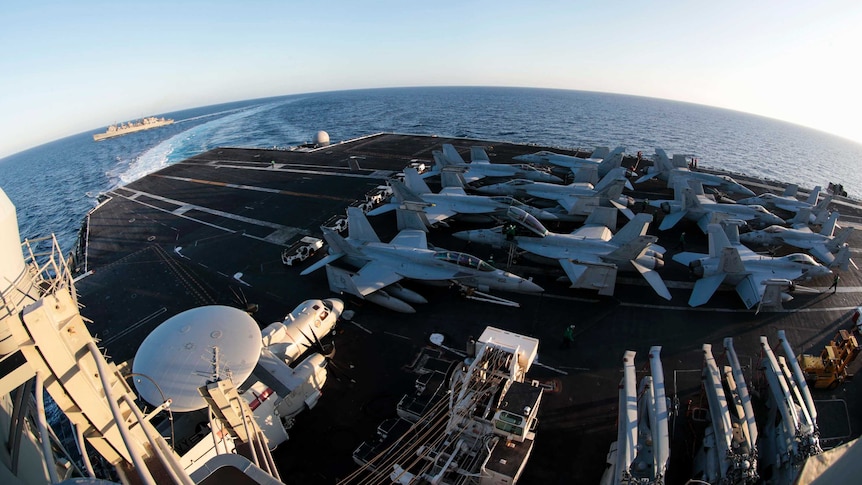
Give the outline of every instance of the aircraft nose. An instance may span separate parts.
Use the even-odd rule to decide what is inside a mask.
[[[519,283],[519,291],[529,293],[535,293],[544,292],[543,288],[530,280],[522,279]]]
[[[345,306],[342,300],[334,298],[325,300],[329,302],[333,309],[333,313],[340,317],[343,312]]]

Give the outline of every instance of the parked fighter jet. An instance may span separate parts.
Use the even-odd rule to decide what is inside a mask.
[[[444,172],[441,176],[442,189],[438,194],[434,194],[415,169],[408,167],[403,170],[405,178],[403,183],[397,180],[390,180],[393,196],[391,202],[368,212],[368,215],[375,216],[395,209],[405,204],[411,204],[416,207],[421,207],[429,225],[439,224],[453,216],[472,217],[480,216],[486,220],[493,216],[505,217],[506,212],[509,207],[516,205],[540,220],[556,220],[557,216],[547,211],[528,206],[508,196],[493,197],[467,194],[462,186],[460,174]]]
[[[796,228],[789,228],[777,225],[773,225],[764,229],[741,234],[739,239],[745,244],[757,244],[763,246],[779,246],[784,244],[807,250],[819,261],[831,268],[840,265],[842,270],[848,270],[850,264],[856,265],[848,258],[836,258],[835,254],[844,246],[853,231],[853,227],[845,227],[838,234],[833,236],[839,213],[834,211],[819,233],[810,230],[807,225]]]
[[[663,149],[655,148],[656,156],[653,167],[648,167],[646,174],[634,182],[639,183],[657,177],[667,182],[667,188],[673,188],[679,181],[686,185],[688,180],[697,180],[704,186],[710,187],[724,193],[733,193],[754,196],[754,192],[738,183],[733,178],[723,175],[717,175],[704,172],[692,172],[687,166],[683,155],[675,155],[672,163]]]
[[[492,164],[485,151],[480,147],[471,147],[471,163],[467,164],[452,144],[442,144],[443,152],[436,150],[432,152],[435,162],[433,169],[423,174],[423,178],[440,174],[443,170],[458,171],[463,172],[464,180],[468,183],[487,177],[523,178],[537,181],[555,183],[562,183],[563,180],[547,172],[539,170],[527,164]]]
[[[516,208],[510,208],[509,217],[528,231],[526,235],[505,236],[500,228],[472,230],[457,232],[453,236],[470,241],[502,246],[511,240],[520,249],[539,261],[560,264],[568,276],[572,288],[598,289],[600,295],[613,295],[617,270],[636,270],[644,277],[657,294],[670,301],[671,296],[661,277],[655,270],[663,266],[662,255],[665,249],[655,244],[657,237],[644,235],[653,216],[644,213],[638,214],[614,236],[604,221],[610,219],[616,220],[615,210],[608,208],[598,208],[590,216],[584,226],[567,235],[549,232],[538,220]]]
[[[767,292],[767,288],[780,289],[784,286],[792,286],[793,282],[830,274],[830,270],[816,262],[812,257],[806,254],[796,253],[781,257],[770,257],[757,254],[741,244],[731,244],[730,239],[738,239],[738,235],[729,239],[723,228],[718,224],[710,224],[708,228],[710,254],[684,252],[673,255],[673,260],[688,266],[700,279],[696,282],[688,303],[693,307],[706,303],[722,283],[732,284],[748,309],[759,303],[771,305],[791,299],[790,295],[780,291]],[[736,231],[736,226],[728,225],[729,230]]]
[[[789,185],[785,190],[784,194],[780,196],[772,193],[765,193],[760,195],[739,200],[738,203],[745,205],[760,205],[770,209],[779,209],[791,212],[797,212],[803,208],[812,208],[818,203],[818,199],[821,189],[820,185],[816,187],[811,192],[805,201],[798,200],[795,195],[797,191],[797,185]],[[831,194],[829,197],[831,202]]]
[[[482,186],[476,189],[479,193],[497,195],[508,195],[524,199],[530,197],[545,199],[555,201],[570,214],[588,214],[593,211],[587,207],[603,205],[602,201],[617,208],[630,219],[635,215],[627,208],[631,203],[631,198],[622,195],[623,184],[628,181],[627,176],[629,172],[624,168],[618,167],[608,173],[594,186],[589,183],[574,183],[567,185],[545,183],[522,179],[515,179],[507,182]],[[590,199],[598,196],[598,202]]]
[[[691,183],[694,187],[686,185],[676,185],[674,201],[650,201],[650,205],[659,207],[666,213],[658,230],[666,230],[675,226],[677,222],[683,218],[695,221],[705,234],[709,224],[724,219],[732,219],[746,221],[754,221],[761,226],[773,224],[783,224],[784,220],[760,206],[752,205],[720,204],[704,194],[699,182],[692,181]]]
[[[390,243],[382,243],[360,209],[350,206],[347,211],[349,237],[345,239],[336,232],[323,227],[323,234],[330,247],[330,254],[303,271],[301,275],[306,275],[322,267],[326,266],[330,289],[335,292],[345,292],[370,301],[395,311],[410,313],[416,312],[409,303],[423,303],[428,301],[422,296],[397,284],[403,278],[435,282],[454,282],[484,291],[491,289],[525,293],[543,292],[541,287],[516,275],[497,269],[478,258],[468,254],[445,250],[432,250],[428,248],[425,232],[417,229],[402,229]],[[328,264],[340,259],[360,269],[354,273]]]
[[[609,153],[606,147],[597,148],[589,158],[583,158],[572,156],[559,154],[548,151],[541,151],[531,154],[527,154],[513,157],[514,160],[529,163],[558,166],[558,167],[569,168],[575,175],[582,170],[596,170],[597,178],[603,178],[612,170],[621,166],[626,147],[619,146]]]

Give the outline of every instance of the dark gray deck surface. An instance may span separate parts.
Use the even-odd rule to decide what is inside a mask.
[[[356,469],[350,452],[373,434],[382,419],[394,416],[396,403],[417,377],[405,369],[433,332],[444,333],[448,346],[461,349],[466,340],[490,325],[540,338],[540,363],[553,368],[534,366],[529,377],[553,383],[557,391],[544,396],[534,450],[522,483],[598,483],[608,446],[616,437],[617,395],[624,350],[637,351],[636,367],[646,370],[649,347],[661,344],[668,394],[678,396],[681,403],[697,398],[703,343],[712,343],[719,364],[727,362],[720,353],[722,339],[730,335],[744,361],[758,362],[760,334],[777,346],[776,330],[784,329],[797,352],[817,353],[839,328],[850,328],[848,318],[860,301],[860,271],[844,273],[838,294],[798,293],[782,312],[756,314],[745,309],[733,290],[720,290],[708,305],[693,310],[686,304],[693,281],[686,268],[671,261],[671,249],[662,272],[674,298],[664,302],[637,276],[623,275],[612,298],[555,283],[547,268],[513,267],[512,272],[533,276],[547,291],[541,296],[499,295],[521,302],[519,309],[469,301],[448,290],[408,284],[430,300],[413,315],[396,314],[374,305],[347,299],[348,308],[357,311],[353,322],[340,325],[335,361],[344,372],[331,375],[317,408],[300,415],[288,441],[274,452],[284,479],[289,483],[332,483]],[[280,261],[281,250],[304,235],[320,235],[319,225],[416,158],[430,163],[432,150],[449,141],[468,155],[471,144],[487,146],[494,162],[509,162],[514,155],[539,151],[540,147],[410,135],[377,135],[308,153],[226,148],[211,151],[166,168],[109,194],[112,198],[90,216],[86,267],[94,273],[78,282],[83,315],[95,321],[91,328],[116,362],[131,359],[143,338],[160,323],[185,309],[212,303],[239,305],[244,298],[261,306],[256,316],[262,327],[282,317],[304,299],[330,297],[323,270],[303,278],[298,274],[308,263],[286,268]],[[814,397],[822,402],[820,422],[825,445],[832,446],[862,432],[862,385],[852,382],[831,391],[816,391]],[[673,249],[682,229],[688,232],[689,250],[706,252],[706,237],[684,220],[677,229],[659,235],[661,244]],[[674,444],[669,483],[683,483],[687,477],[686,452],[693,446],[678,439]],[[466,244],[447,235],[469,226],[455,222],[450,229],[429,234],[431,244],[464,251]],[[371,218],[383,241],[395,235],[394,214]],[[653,182],[637,187],[636,197],[670,198],[660,184]],[[859,223],[860,209],[854,203],[840,202],[841,222]],[[560,348],[564,327],[576,324],[575,344],[569,349]],[[467,251],[486,259],[492,251],[474,244]],[[822,290],[832,282],[828,278],[808,285]],[[858,230],[850,242],[854,248],[862,247]],[[348,169],[349,157],[360,164],[360,170]],[[754,180],[758,194],[768,184]],[[749,387],[760,383],[754,370]],[[503,253],[497,252],[495,261],[505,261]]]

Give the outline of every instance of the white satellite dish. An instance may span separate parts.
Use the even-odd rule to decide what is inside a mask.
[[[204,408],[206,404],[197,389],[217,378],[230,377],[237,386],[247,379],[257,364],[262,346],[261,332],[255,320],[245,312],[233,307],[221,306],[205,306],[188,310],[165,321],[149,334],[136,353],[132,372],[147,376],[157,383],[158,388],[146,377],[134,376],[135,387],[143,398],[152,405],[159,405],[166,399],[172,399],[171,409],[180,413]]]

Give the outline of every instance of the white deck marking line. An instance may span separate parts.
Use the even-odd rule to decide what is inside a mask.
[[[153,209],[182,218],[229,233],[239,233],[240,231],[235,230],[197,219],[175,211],[167,210],[157,206],[138,200],[132,198],[116,192],[110,192],[115,195]],[[242,236],[277,245],[283,245],[278,242],[270,240],[266,237],[260,237],[245,233],[241,233]],[[285,226],[281,226],[283,230],[294,230],[298,233],[302,230]],[[143,192],[138,192],[138,195],[150,195]],[[124,188],[126,191],[131,189]]]
[[[289,227],[275,223],[246,217],[200,206],[140,191],[133,191],[138,195],[143,195],[158,200],[179,206],[178,209],[169,212],[179,215],[184,213],[192,209],[218,216],[247,223],[278,230],[285,229]]]
[[[241,170],[275,171],[279,171],[292,173],[321,175],[358,178],[370,179],[385,179],[379,175],[377,170],[361,169],[372,172],[368,174],[348,173],[327,172],[327,171],[287,168],[273,168],[269,166],[261,167],[254,167],[237,165],[221,164],[211,166],[218,168],[225,168]],[[343,169],[343,167],[331,167],[334,169]],[[396,171],[389,171],[395,174]],[[195,166],[200,164],[191,164]]]
[[[743,309],[739,308],[733,309],[729,308],[673,306],[619,302],[620,306],[639,308],[645,308],[661,310],[684,311],[711,312],[738,313],[754,313],[756,309]],[[855,306],[849,306],[845,307],[836,307],[806,308],[786,309],[770,311],[765,311],[762,313],[817,313],[824,312],[849,311],[858,308]]]
[[[240,184],[233,184],[208,180],[191,178],[161,175],[156,174],[152,176],[174,180],[200,184],[260,192],[304,197],[319,198],[352,203],[353,199],[322,194],[315,194],[289,191],[278,189],[263,187]]]

